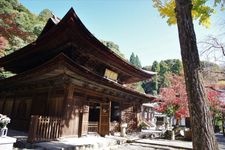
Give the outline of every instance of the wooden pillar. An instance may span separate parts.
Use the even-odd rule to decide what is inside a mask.
[[[100,104],[100,114],[99,129],[99,134],[102,136],[109,135],[110,125],[111,108],[111,101],[103,103]]]
[[[143,105],[141,108],[141,118],[142,120],[145,119],[145,107]]]
[[[70,118],[71,116],[71,112],[73,109],[74,102],[73,99],[74,87],[70,84],[65,86],[64,101],[64,112],[63,117],[66,118]]]
[[[82,126],[83,118],[83,114],[80,110],[79,112],[79,117],[78,130],[78,137],[81,137],[82,135]]]
[[[88,134],[88,123],[89,111],[89,107],[88,105],[84,105],[82,106],[81,106],[79,114],[79,126],[78,137],[80,137]]]
[[[147,121],[151,120],[149,119],[150,117],[149,108],[147,108]]]
[[[142,114],[142,108],[141,110],[142,104],[143,103],[134,103],[134,108],[133,112],[135,115],[137,119],[135,120],[135,124],[133,125],[133,129],[135,129],[136,130],[143,119],[142,117],[144,117],[140,114]]]
[[[31,142],[35,141],[36,135],[37,126],[38,122],[38,116],[31,116],[30,127],[28,133],[28,142],[33,143]]]
[[[79,110],[77,106],[75,106],[74,97],[74,86],[73,86],[70,84],[66,84],[65,87],[64,92],[65,90],[64,97],[64,106],[62,118],[63,118],[62,129],[62,135],[63,137],[70,136],[78,136],[78,132],[79,118]]]

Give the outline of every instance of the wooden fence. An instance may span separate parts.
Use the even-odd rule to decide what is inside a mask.
[[[59,118],[54,117],[40,116],[32,116],[29,130],[28,141],[29,142],[33,143],[34,142],[47,141],[54,140],[60,137],[61,129],[61,119]]]

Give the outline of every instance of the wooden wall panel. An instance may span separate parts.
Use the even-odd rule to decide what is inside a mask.
[[[73,111],[69,112],[67,112],[67,115],[69,115],[66,119],[64,116],[64,120],[62,126],[62,136],[65,137],[74,137],[78,136],[79,126],[79,109],[76,107],[74,107]]]
[[[3,111],[5,99],[4,101],[3,96],[0,100],[0,112],[2,115]]]
[[[27,92],[24,92],[23,94],[17,93],[16,92],[14,96],[13,97],[13,108],[11,113],[11,117],[16,118],[26,119],[30,119],[30,114],[32,102],[32,97],[29,93],[29,96],[27,96],[24,94],[25,93]]]
[[[32,103],[31,115],[41,115],[45,116],[46,114],[46,110],[48,110],[47,102],[47,98],[48,94],[47,92],[42,92],[44,93],[37,93],[33,96]]]
[[[12,116],[11,115],[13,104],[13,98],[11,97],[7,97],[9,98],[6,98],[3,108],[3,114],[8,116]]]
[[[48,112],[46,113],[50,116],[60,116],[62,115],[62,111],[63,99],[64,98],[63,95],[58,95],[51,97],[47,102],[48,109],[47,110]]]
[[[24,131],[28,131],[30,118],[31,108],[32,102],[31,97],[22,97],[16,96],[14,100],[13,108],[12,113],[11,121],[10,126],[11,128]]]

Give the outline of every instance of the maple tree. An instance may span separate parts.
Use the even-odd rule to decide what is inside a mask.
[[[211,87],[212,88],[208,88],[206,89],[208,98],[209,100],[210,111],[213,117],[213,123],[215,127],[216,123],[216,119],[221,117],[222,119],[222,114],[225,110],[224,105],[225,107],[225,103],[219,99],[222,97],[222,93],[216,89]]]
[[[178,120],[179,120],[184,117],[189,117],[188,101],[187,96],[186,90],[184,77],[183,75],[179,76],[174,74],[170,74],[168,78],[169,79],[171,84],[170,87],[160,89],[160,94],[161,98],[159,102],[159,106],[155,106],[156,111],[167,114],[168,118],[173,116]],[[225,109],[224,110],[225,103],[220,100],[221,92],[218,91],[213,88],[207,88],[206,91],[207,96],[209,101],[210,111],[213,117],[213,122],[215,126],[215,120],[218,114],[222,113]]]
[[[161,102],[159,104],[155,109],[160,112],[167,114],[168,117],[172,117],[173,116],[178,120],[179,120],[184,117],[188,117],[189,115],[188,107],[187,96],[184,80],[183,76],[179,76],[174,74],[170,74],[168,78],[169,79],[171,84],[170,87],[160,89]]]
[[[17,40],[18,39],[20,39],[24,41],[30,42],[32,41],[31,34],[33,34],[23,30],[15,21],[17,15],[12,13],[13,14],[5,13],[1,13],[0,16],[0,38],[0,57],[2,57],[6,55],[10,52],[10,49],[14,50],[14,46],[16,50],[18,45],[22,45],[22,42]],[[0,68],[0,78],[3,78],[13,75],[9,72],[5,72],[3,68]]]
[[[20,25],[19,27],[18,24],[14,21],[16,17],[16,14],[0,14],[1,22],[0,26],[1,34],[0,32],[1,36],[2,36],[8,39],[12,38],[13,35],[16,35],[24,39],[29,35],[28,32],[23,31],[21,27],[20,29]]]
[[[221,108],[222,104],[222,103],[219,99],[219,92],[214,90],[211,90],[207,89],[207,94],[209,101],[210,109],[212,113],[216,113],[217,112],[222,111],[222,106]]]

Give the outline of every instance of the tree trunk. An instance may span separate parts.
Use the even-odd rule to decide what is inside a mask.
[[[189,107],[191,121],[192,127],[192,134],[193,150],[218,150],[218,146],[213,129],[212,120],[212,116],[211,116],[208,104],[208,100],[206,96],[205,91],[202,80],[202,76],[200,70],[200,63],[195,34],[192,20],[191,11],[192,7],[191,0],[175,0],[176,4],[176,14],[178,30],[180,43],[181,52],[184,70],[185,80],[187,90]]]
[[[212,121],[213,127],[214,128],[216,124],[215,121],[215,115],[213,113],[212,117]]]
[[[225,112],[223,112],[222,115],[222,128],[223,134],[225,137]]]

